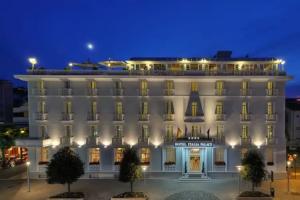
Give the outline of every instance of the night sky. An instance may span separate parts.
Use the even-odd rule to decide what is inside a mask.
[[[217,1],[209,0],[203,1],[181,0],[85,0],[53,0],[49,1],[35,0],[0,0],[0,78],[13,80],[13,74],[24,73],[28,66],[27,59],[30,55],[38,58],[39,64],[48,68],[61,68],[65,66],[71,61],[84,61],[88,58],[97,61],[108,59],[124,59],[140,56],[176,56],[181,57],[204,56],[213,56],[217,50],[232,50],[234,56],[243,56],[247,54],[251,57],[258,57],[273,56],[286,60],[286,69],[289,74],[294,76],[294,80],[289,82],[287,90],[288,97],[300,95],[300,0],[231,0]],[[93,51],[88,51],[85,45],[91,41],[95,47]],[[22,84],[18,81],[13,81],[17,84]]]

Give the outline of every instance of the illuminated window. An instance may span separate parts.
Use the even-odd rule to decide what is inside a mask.
[[[37,87],[39,88],[37,89],[45,89],[45,84],[44,80],[39,80],[38,83]]]
[[[219,115],[222,114],[223,114],[223,102],[217,102],[216,107],[215,113]]]
[[[248,149],[246,148],[242,148],[241,151],[241,159],[244,159],[246,154],[248,151]]]
[[[66,125],[65,128],[65,136],[67,137],[71,137],[72,135],[72,126],[70,125]]]
[[[218,123],[216,127],[217,133],[217,138],[222,138],[224,135],[224,126],[219,124]]]
[[[274,88],[274,82],[270,81],[268,81],[267,84],[267,89],[269,90],[273,90]]]
[[[246,125],[242,125],[242,136],[241,134],[242,139],[247,139],[249,137],[249,133],[248,126]]]
[[[166,157],[165,164],[175,164],[176,162],[176,149],[173,147],[167,147],[166,150]]]
[[[192,125],[192,132],[191,136],[194,137],[200,136],[199,135],[199,127],[196,125]]]
[[[141,148],[140,155],[141,164],[150,164],[150,149],[148,148]]]
[[[91,125],[90,128],[90,135],[95,136],[99,135],[98,134],[98,130],[97,125]]]
[[[274,109],[273,102],[267,102],[267,113],[268,115],[272,115],[274,113]]]
[[[96,89],[97,85],[96,87],[96,81],[92,80],[91,82],[90,80],[90,89]]]
[[[119,114],[123,114],[123,109],[122,102],[118,101],[118,103],[117,101],[115,105],[116,113],[116,114],[121,115]]]
[[[267,138],[271,138],[270,139],[274,137],[274,126],[270,125],[267,125]]]
[[[141,103],[141,114],[147,115],[148,113],[148,102],[144,101],[142,102]]]
[[[123,126],[121,125],[116,125],[115,129],[116,127],[115,132],[116,130],[115,137],[118,138],[122,138],[123,136]]]
[[[164,83],[166,83],[166,89],[169,90],[173,90],[174,88],[174,81],[170,80],[168,80]]]
[[[48,152],[49,154],[49,150],[48,147],[41,147],[40,150],[40,159],[39,164],[44,164],[48,163],[49,159]]]
[[[140,83],[140,92],[142,96],[147,96],[147,95],[148,91],[147,93],[148,89],[148,82],[145,80],[141,80]]]
[[[241,88],[243,90],[247,90],[249,87],[249,82],[247,81],[242,81]]]
[[[224,156],[224,150],[225,152],[224,148],[215,148],[215,165],[225,165]]]
[[[148,139],[149,135],[149,129],[148,125],[144,124],[143,126],[142,124],[142,138],[144,139]]]
[[[191,85],[191,91],[193,92],[197,92],[198,90],[198,83],[196,82],[192,82]]]
[[[38,107],[38,112],[42,113],[46,113],[46,102],[44,101],[40,101]]]
[[[244,101],[242,103],[242,115],[247,115],[248,113],[248,103]]]
[[[100,164],[100,149],[98,148],[90,148],[89,151],[89,164],[92,165],[96,165]]]
[[[96,101],[92,101],[91,104],[91,109],[90,107],[91,110],[92,115],[93,114],[97,113],[97,102]]]
[[[124,154],[124,148],[115,148],[114,155],[114,159],[115,165],[116,165],[120,164],[123,158]]]
[[[167,125],[166,128],[166,137],[169,139],[173,138],[173,125]]]
[[[165,106],[165,107],[166,112],[164,113],[169,114],[174,114],[174,108],[172,100],[167,100]]]
[[[72,113],[72,102],[68,100],[66,102],[65,100],[64,110],[65,108],[65,113],[68,114]]]
[[[192,102],[192,115],[193,117],[197,116],[197,102]]]
[[[224,82],[222,81],[217,81],[216,84],[216,94],[218,95],[222,95],[224,90]]]

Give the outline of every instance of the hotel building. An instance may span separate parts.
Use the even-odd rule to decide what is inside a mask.
[[[236,166],[240,164],[245,152],[252,148],[258,149],[264,157],[267,170],[272,170],[277,174],[285,174],[286,166],[285,112],[285,84],[290,78],[283,69],[284,61],[274,58],[231,57],[231,52],[223,51],[210,58],[134,58],[124,61],[114,61],[110,60],[97,63],[74,63],[62,70],[56,70],[33,68],[24,75],[18,75],[14,77],[28,82],[28,99],[30,138],[16,141],[18,145],[28,147],[31,164],[30,169],[33,176],[44,176],[47,164],[52,156],[60,147],[70,146],[79,154],[85,165],[86,176],[99,177],[109,174],[117,174],[125,146],[136,148],[143,166],[147,166],[147,172],[165,174],[172,173],[180,175],[187,174],[202,174],[209,177],[224,176],[237,172]]]

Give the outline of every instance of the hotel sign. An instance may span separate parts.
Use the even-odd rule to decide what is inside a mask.
[[[194,137],[187,137],[189,138],[185,138],[181,140],[177,140],[174,144],[175,147],[211,147],[213,146],[213,142],[209,140],[204,140],[200,138]]]

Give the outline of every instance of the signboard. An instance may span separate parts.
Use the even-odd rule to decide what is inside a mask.
[[[213,145],[213,143],[211,142],[205,142],[201,141],[197,142],[179,141],[180,142],[175,142],[174,145],[176,147],[212,147]]]

